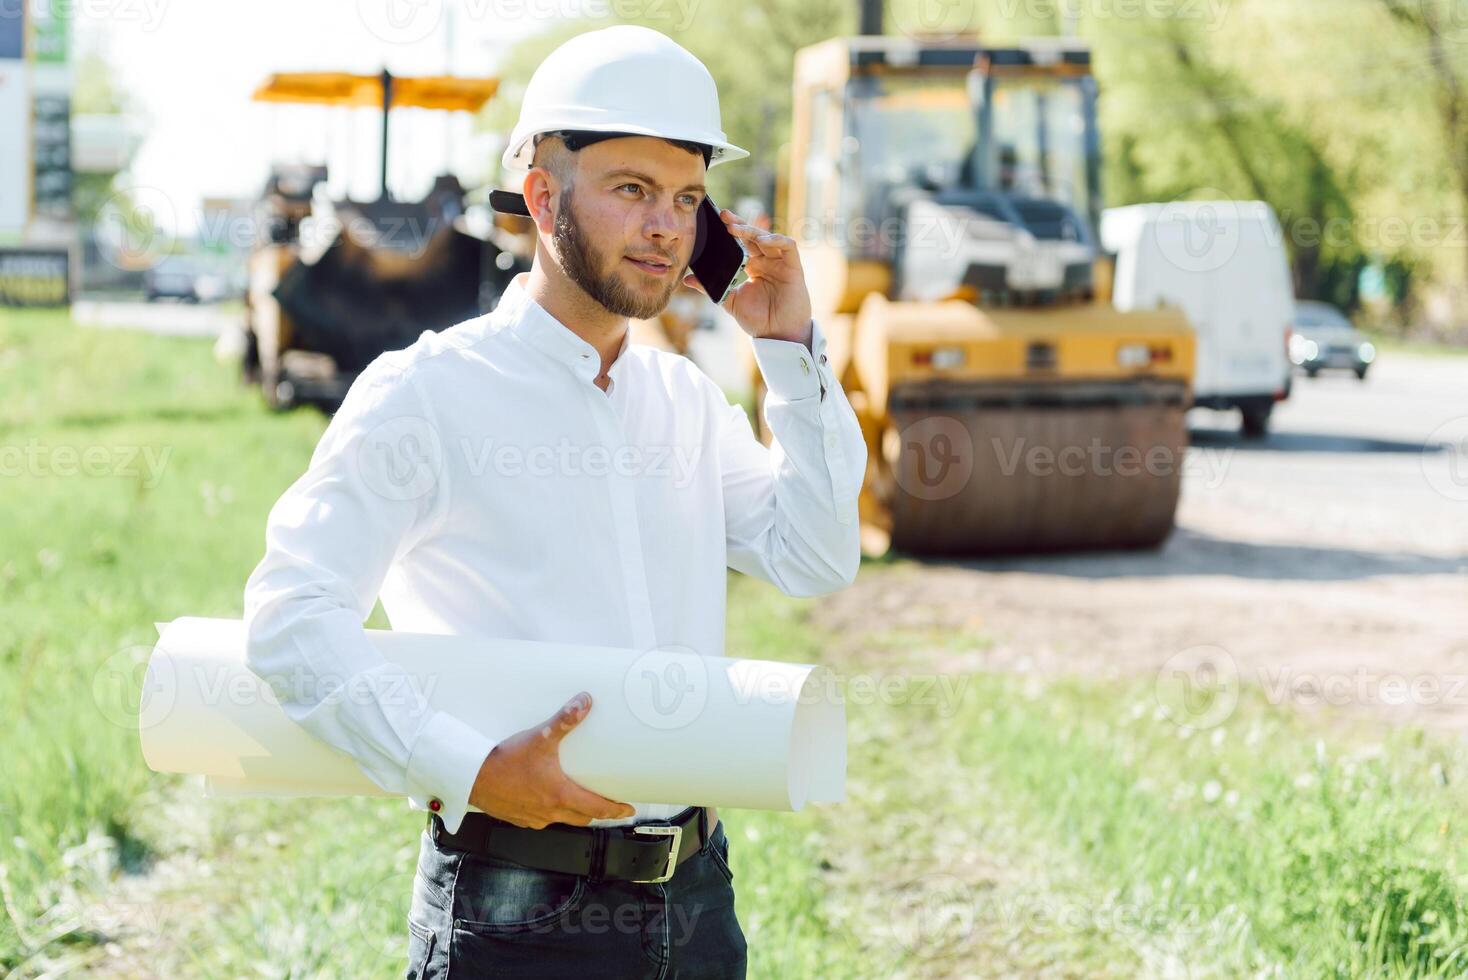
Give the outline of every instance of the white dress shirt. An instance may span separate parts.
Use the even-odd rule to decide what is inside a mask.
[[[529,297],[522,274],[511,283],[495,310],[380,356],[361,373],[319,441],[306,472],[277,500],[268,517],[266,552],[244,589],[248,663],[274,689],[287,715],[319,738],[350,754],[374,783],[425,811],[431,799],[448,829],[458,830],[479,768],[495,744],[514,733],[486,718],[488,734],[430,705],[401,668],[379,656],[362,627],[379,595],[394,630],[650,649],[669,645],[723,656],[727,566],[768,581],[794,597],[823,594],[852,583],[860,561],[856,500],[865,471],[866,449],[856,418],[824,356],[825,340],[816,322],[810,345],[775,339],[751,340],[768,389],[764,410],[775,444],[767,448],[755,436],[746,415],[690,359],[625,340],[609,371],[609,390],[597,388],[600,353]],[[627,802],[637,808],[634,817],[594,820],[596,827],[667,818],[691,804]]]

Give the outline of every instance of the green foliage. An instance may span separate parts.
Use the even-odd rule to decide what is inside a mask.
[[[890,34],[981,37],[999,42],[1069,30],[1093,42],[1102,93],[1106,199],[1111,205],[1212,195],[1266,200],[1285,225],[1298,293],[1354,308],[1361,271],[1370,262],[1385,268],[1400,318],[1413,317],[1428,289],[1468,287],[1468,85],[1468,16],[1459,0],[1180,0],[1141,4],[1037,0],[1010,3],[936,4],[922,0],[898,0],[884,5]],[[856,29],[856,4],[848,0],[759,0],[746,5],[698,5],[680,20],[669,13],[642,22],[670,34],[703,59],[719,83],[727,133],[755,153],[747,164],[713,170],[710,190],[720,198],[749,193],[769,197],[781,143],[788,139],[792,58],[799,47]],[[507,132],[518,109],[518,88],[549,49],[569,34],[609,23],[596,20],[565,25],[520,44],[504,66],[505,93],[486,110],[484,123]]]
[[[140,125],[146,113],[129,92],[118,84],[115,69],[102,49],[96,46],[96,41],[79,40],[79,49],[75,61],[72,112],[76,114],[118,115],[134,120],[134,125]],[[99,211],[111,193],[115,172],[78,172],[73,174],[72,204],[78,221],[84,226],[95,222]],[[135,145],[128,154],[129,161],[136,151]],[[128,168],[125,161],[118,171]]]
[[[1207,5],[1187,5],[1201,16],[1163,20],[1093,19],[1083,30],[1095,42],[1101,87],[1111,203],[1195,196],[1201,191],[1266,200],[1280,213],[1300,295],[1355,306],[1360,272],[1368,261],[1384,266],[1402,315],[1409,315],[1408,290],[1465,282],[1464,261],[1468,253],[1461,223],[1468,214],[1468,198],[1452,175],[1460,168],[1455,131],[1468,116],[1461,80],[1468,80],[1468,34],[1448,14],[1449,0],[1349,0],[1328,4],[1305,0],[1232,0],[1209,15]]]

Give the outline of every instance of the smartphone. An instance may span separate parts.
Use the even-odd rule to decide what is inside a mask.
[[[709,197],[705,196],[700,205],[697,217],[697,231],[689,269],[697,278],[710,298],[716,303],[721,303],[742,272],[746,257],[744,251],[737,238],[728,231],[719,215],[719,209]],[[492,190],[489,195],[491,208],[502,213],[528,216],[529,212],[522,195],[510,191]]]
[[[710,298],[717,304],[721,303],[730,288],[734,285],[744,266],[746,255],[738,239],[728,231],[719,215],[719,208],[705,195],[698,212],[697,233],[689,269],[697,278]]]

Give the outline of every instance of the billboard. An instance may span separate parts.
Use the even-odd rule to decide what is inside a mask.
[[[68,48],[69,4],[44,3],[31,5],[28,50],[31,72],[32,115],[31,120],[32,186],[32,213],[34,218],[67,221],[72,216],[71,103],[72,80],[67,62]]]
[[[0,2],[0,59],[21,60],[25,55],[25,2]]]
[[[17,139],[0,139],[0,235],[18,235],[27,224],[31,195],[31,174],[32,162],[30,142],[31,120],[31,103],[29,73],[26,62],[14,59],[0,59],[0,133],[20,135]],[[8,22],[0,18],[0,25]]]
[[[71,217],[72,174],[70,128],[70,95],[63,93],[44,93],[38,90],[33,97],[32,143],[34,167],[32,184],[34,214],[64,221]]]
[[[68,60],[68,31],[70,4],[45,3],[34,6],[32,28],[30,40],[30,57],[38,65],[65,65]],[[4,6],[4,0],[0,0],[0,7]]]
[[[68,64],[70,4],[35,4],[19,0],[0,0],[0,132],[7,137],[0,141],[0,239],[16,240],[25,237],[33,219],[48,219],[63,225],[72,218],[71,72]]]
[[[0,306],[62,306],[69,303],[71,285],[69,252],[63,249],[29,248],[12,248],[0,247]]]

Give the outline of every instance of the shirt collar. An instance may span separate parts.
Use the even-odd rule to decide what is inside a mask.
[[[600,356],[595,347],[563,324],[532,298],[523,285],[529,273],[521,273],[513,278],[504,291],[496,308],[496,314],[508,318],[506,326],[520,338],[546,355],[564,364],[580,377],[592,383],[601,370]],[[623,356],[630,345],[631,331],[630,324],[608,372],[613,384],[626,360]]]

